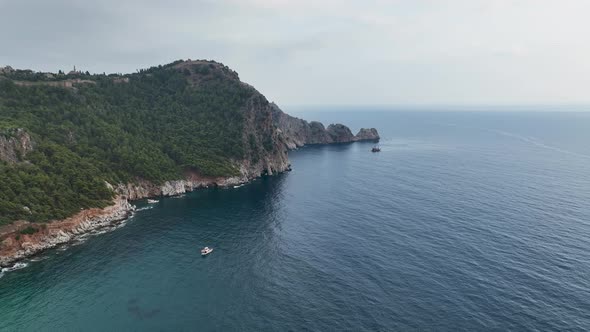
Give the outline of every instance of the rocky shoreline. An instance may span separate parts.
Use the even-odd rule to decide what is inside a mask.
[[[122,221],[128,218],[134,210],[134,206],[130,204],[126,198],[119,196],[114,199],[114,204],[103,209],[96,208],[84,210],[69,218],[62,220],[40,225],[22,221],[0,228],[0,267],[7,267],[33,255],[62,244],[68,243],[74,240],[78,237],[91,231],[112,225],[117,222]],[[34,233],[23,232],[28,229],[35,229]]]
[[[195,190],[213,187],[229,187],[250,182],[258,177],[245,174],[241,176],[222,178],[213,178],[201,177],[195,174],[186,174],[186,178],[182,180],[167,181],[160,185],[140,180],[135,183],[121,184],[115,187],[108,185],[117,195],[113,202],[113,204],[103,209],[96,208],[83,210],[73,216],[66,219],[40,224],[23,221],[0,227],[0,268],[7,268],[13,266],[23,260],[55,247],[72,242],[84,235],[96,230],[114,225],[127,219],[132,215],[136,208],[131,202],[142,199],[178,196]],[[290,165],[286,164],[280,171],[274,173],[280,173],[290,169]],[[26,230],[32,228],[36,229],[34,233],[28,235]]]

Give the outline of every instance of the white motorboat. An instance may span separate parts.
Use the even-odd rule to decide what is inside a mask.
[[[150,204],[154,204],[159,202],[158,200],[150,199],[149,199],[146,201]]]
[[[209,254],[213,251],[213,249],[208,247],[206,247],[201,250],[201,255],[204,256],[208,255]]]

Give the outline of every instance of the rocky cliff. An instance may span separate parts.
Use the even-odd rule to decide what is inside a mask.
[[[309,144],[321,144],[344,143],[359,141],[377,141],[381,138],[375,128],[361,128],[357,135],[353,135],[350,129],[346,126],[342,124],[330,124],[326,129],[322,123],[314,121],[309,122],[289,115],[283,112],[275,103],[271,104],[274,125],[280,130],[282,138],[288,149],[294,149]]]
[[[16,128],[14,129],[9,129],[0,131],[0,161],[3,161],[12,164],[22,161],[28,152],[32,151],[34,146],[33,142],[29,134],[23,128]]]
[[[190,60],[177,63],[174,67],[184,73],[193,88],[198,89],[204,86],[212,79],[238,82],[242,89],[250,91],[251,95],[240,109],[243,123],[241,138],[241,144],[244,149],[243,158],[232,161],[240,173],[238,176],[213,178],[200,176],[194,172],[189,172],[185,180],[185,188],[192,188],[202,187],[204,183],[214,184],[223,186],[246,182],[262,175],[271,175],[285,171],[289,168],[289,163],[287,153],[283,140],[273,120],[273,106],[263,95],[250,85],[240,81],[238,74],[225,65],[213,61],[197,60]]]
[[[290,166],[286,147],[278,129],[275,125],[273,119],[272,106],[261,93],[256,92],[252,98],[247,103],[244,111],[245,119],[245,125],[242,138],[246,149],[245,154],[247,156],[240,164],[240,172],[246,180],[263,175],[272,175],[287,170]]]
[[[255,178],[254,174],[261,174],[259,173],[252,173],[244,168],[242,176],[228,177],[206,177],[193,173],[186,173],[184,179],[170,180],[160,184],[153,183],[153,182],[141,179],[124,184],[119,184],[115,186],[108,184],[118,195],[131,201],[154,197],[167,197],[180,195],[197,189],[213,187],[227,187],[242,184]],[[256,169],[257,172],[262,169]]]

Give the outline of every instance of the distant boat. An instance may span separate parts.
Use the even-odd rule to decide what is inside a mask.
[[[154,204],[159,202],[158,200],[150,199],[149,199],[146,201],[150,204]]]
[[[208,255],[209,254],[213,251],[213,249],[208,247],[204,247],[201,251],[201,255],[204,256]]]
[[[376,145],[377,146],[374,146],[371,150],[371,152],[379,152],[381,151],[380,147]]]

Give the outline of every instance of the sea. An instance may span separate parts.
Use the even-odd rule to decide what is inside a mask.
[[[444,110],[358,109],[305,110],[295,114],[305,119],[348,124],[355,132],[362,127],[379,128],[381,153],[372,153],[373,142],[304,147],[289,154],[294,171],[258,180],[238,188],[201,190],[175,198],[164,198],[155,204],[137,202],[139,210],[124,224],[46,252],[0,274],[0,331],[579,331],[590,330],[590,112],[525,109],[511,110]],[[215,249],[209,256],[201,257],[200,249],[206,245]]]

